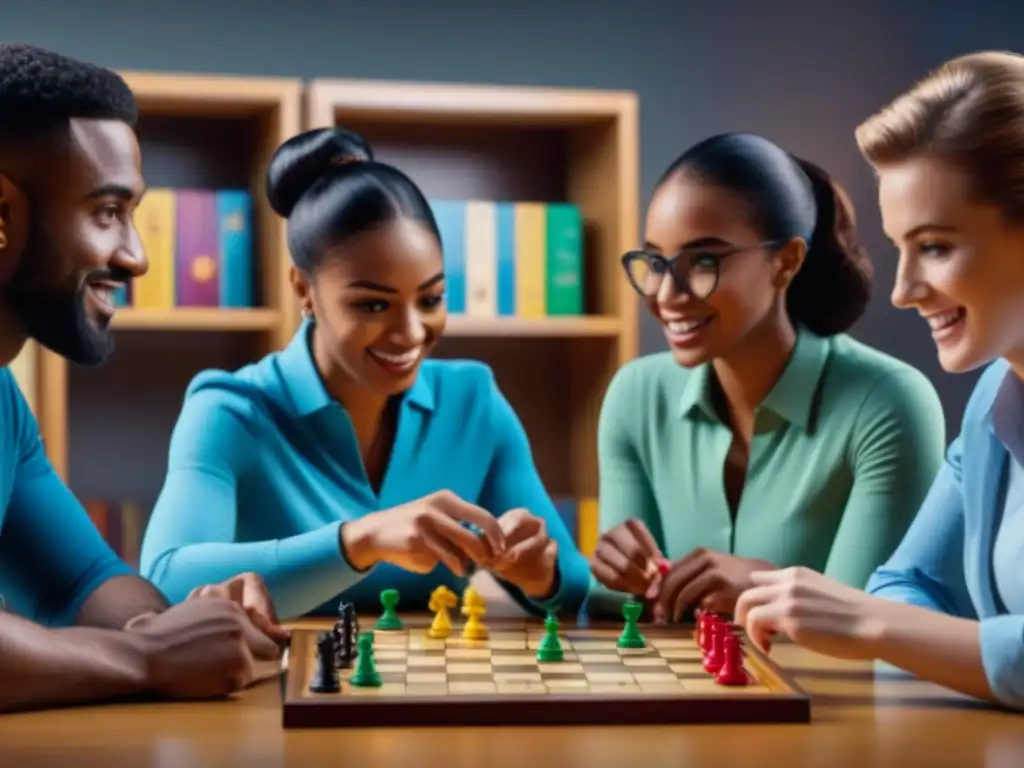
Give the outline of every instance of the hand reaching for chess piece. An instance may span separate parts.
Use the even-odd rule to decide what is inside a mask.
[[[520,588],[527,597],[542,599],[550,595],[556,587],[558,555],[558,543],[549,536],[545,521],[521,507],[506,512],[498,518],[498,523],[505,538],[507,549],[504,555],[497,558],[490,569],[496,576]]]
[[[488,511],[465,501],[448,491],[442,491],[390,509],[372,513],[342,525],[340,534],[343,551],[353,567],[363,571],[378,562],[388,562],[415,573],[428,573],[441,563],[458,576],[467,576],[469,561],[487,568],[505,549],[505,536],[497,521]],[[473,525],[481,531],[482,535],[471,530],[467,525]]]

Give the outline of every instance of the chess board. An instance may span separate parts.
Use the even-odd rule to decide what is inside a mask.
[[[294,629],[283,678],[283,719],[285,728],[331,728],[406,725],[486,725],[810,722],[810,698],[768,658],[752,647],[746,647],[745,669],[753,677],[750,685],[739,687],[720,686],[702,667],[702,655],[691,628],[640,625],[648,646],[641,649],[620,649],[615,646],[622,625],[584,628],[563,624],[560,633],[565,660],[558,662],[537,662],[536,650],[545,633],[541,623],[528,620],[494,620],[487,622],[490,638],[478,642],[461,639],[457,626],[450,637],[439,641],[426,636],[429,620],[405,619],[405,629],[395,632],[375,631],[374,661],[383,683],[379,688],[356,688],[348,683],[355,666],[341,671],[339,693],[311,693],[308,687],[316,669],[316,629]],[[360,618],[361,627],[372,627],[373,617]]]

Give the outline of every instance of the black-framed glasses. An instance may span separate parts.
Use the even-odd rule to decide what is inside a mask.
[[[652,297],[658,294],[666,274],[671,274],[677,291],[702,299],[709,297],[718,287],[722,259],[734,254],[764,248],[773,248],[783,244],[777,241],[769,241],[756,244],[719,249],[683,250],[671,257],[642,250],[629,251],[622,258],[622,264],[631,285],[641,296]]]

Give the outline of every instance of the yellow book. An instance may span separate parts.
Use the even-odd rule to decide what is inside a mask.
[[[540,318],[546,315],[546,252],[547,248],[546,223],[546,206],[542,203],[523,202],[515,204],[515,267],[516,305],[519,316],[526,318]]]
[[[577,523],[578,537],[578,545],[582,553],[588,557],[594,553],[598,541],[599,535],[598,500],[590,497],[580,499],[578,509],[578,519]]]
[[[138,308],[169,309],[175,307],[175,264],[176,202],[175,191],[171,189],[157,188],[148,191],[135,211],[134,222],[149,264],[147,275],[133,281],[132,288],[132,305]]]
[[[9,369],[34,415],[38,418],[37,405],[37,379],[38,349],[35,342],[27,341],[18,356],[9,365]]]

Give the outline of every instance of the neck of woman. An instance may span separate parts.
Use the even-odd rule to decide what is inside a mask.
[[[774,386],[787,366],[796,343],[796,330],[783,309],[780,317],[765,322],[753,331],[727,357],[715,359],[713,366],[724,397],[727,414],[734,431],[749,440],[753,430],[754,412]]]
[[[330,357],[322,347],[319,335],[314,329],[312,343],[313,357],[315,365],[329,396],[345,408],[352,423],[360,450],[364,457],[368,454],[382,430],[388,410],[389,397],[360,386],[343,370],[333,364]]]

